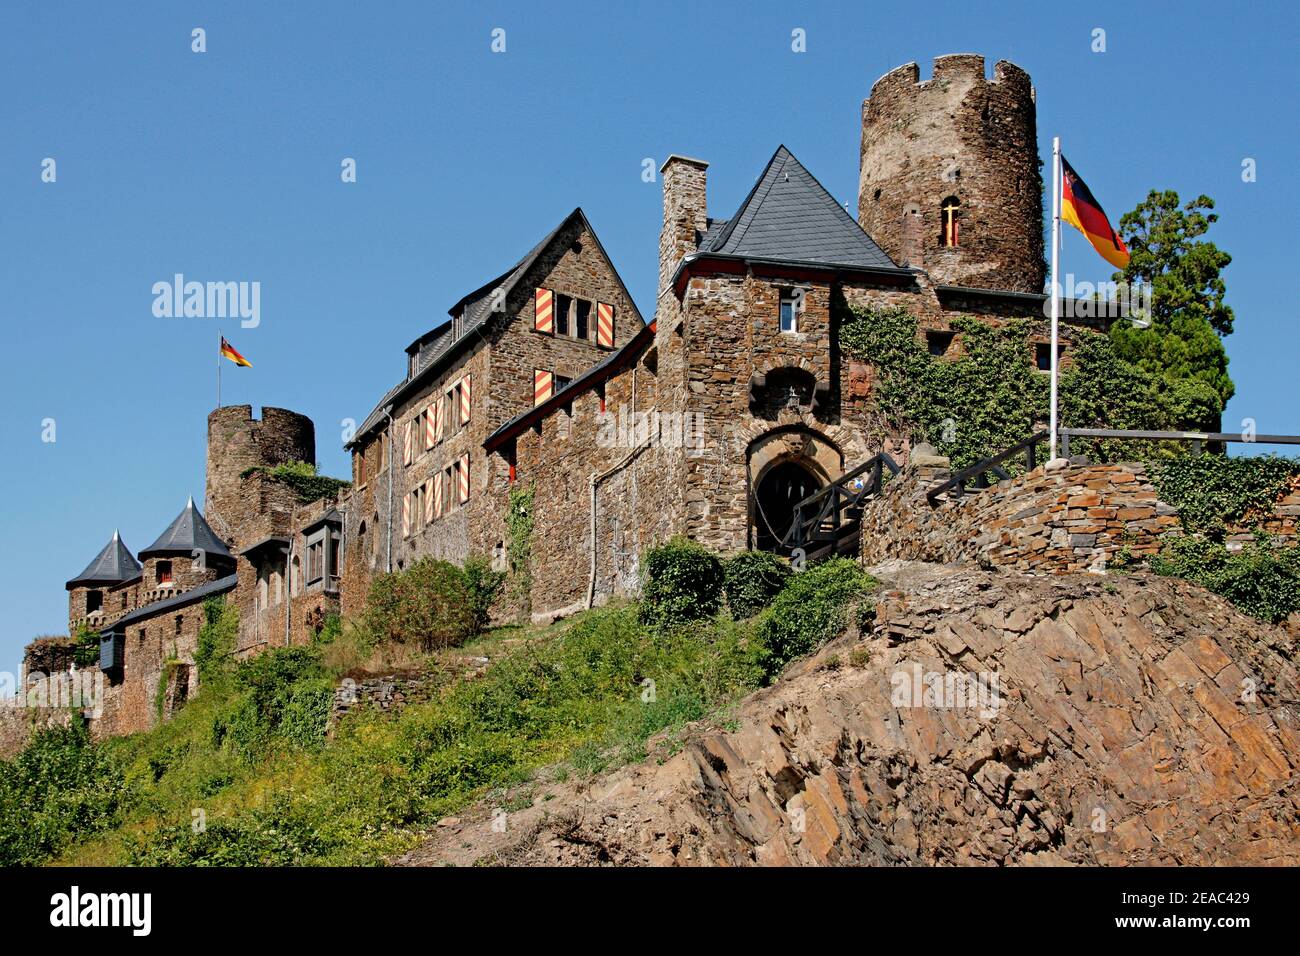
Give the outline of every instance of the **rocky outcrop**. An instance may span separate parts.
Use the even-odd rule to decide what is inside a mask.
[[[531,807],[508,814],[485,805],[446,824],[403,862],[656,865],[1033,864],[1300,864],[1300,726],[1292,634],[1248,619],[1219,598],[1184,582],[1165,578],[1074,575],[1037,578],[947,566],[898,563],[884,569],[877,619],[870,632],[846,634],[741,705],[730,730],[702,729],[674,756],[629,767],[587,783],[538,787]]]

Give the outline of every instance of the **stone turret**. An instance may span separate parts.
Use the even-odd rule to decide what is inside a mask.
[[[908,63],[878,79],[863,107],[858,206],[859,223],[896,262],[925,269],[937,283],[1034,293],[1044,289],[1042,183],[1037,146],[1035,93],[1028,73],[1006,60],[996,63],[993,80],[987,80],[982,56],[964,54],[936,57],[931,79],[921,82],[917,63]]]
[[[261,419],[254,419],[250,405],[220,407],[208,416],[207,472],[205,514],[215,531],[235,553],[250,544],[257,535],[262,534],[264,503],[257,500],[244,476],[250,468],[273,467],[293,461],[315,463],[314,425],[309,417],[284,409],[263,407]]]

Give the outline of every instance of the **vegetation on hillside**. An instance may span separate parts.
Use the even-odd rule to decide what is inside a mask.
[[[871,580],[852,562],[837,560],[801,573],[773,570],[769,558],[744,558],[760,577],[777,574],[784,587],[736,583],[731,613],[722,608],[724,574],[713,575],[707,615],[685,613],[698,582],[677,572],[684,567],[721,567],[716,557],[678,540],[646,554],[647,587],[661,610],[649,614],[638,603],[615,604],[542,629],[499,628],[459,648],[442,643],[442,636],[474,629],[444,603],[390,600],[404,582],[377,583],[374,599],[405,620],[389,623],[381,636],[361,622],[330,620],[318,639],[306,647],[276,648],[241,663],[232,659],[238,612],[217,600],[209,603],[196,657],[202,691],[155,731],[92,744],[83,728],[39,733],[20,757],[0,768],[0,864],[47,862],[166,865],[374,864],[413,845],[435,821],[496,790],[529,780],[545,768],[550,778],[592,773],[645,756],[651,736],[671,750],[688,722],[721,717],[738,699],[775,676],[784,662],[828,639],[856,608],[866,609]],[[393,713],[357,707],[326,737],[333,687],[363,659],[381,654],[400,646],[441,681],[434,698]],[[457,661],[470,654],[490,657],[493,664],[473,680],[454,680]],[[409,569],[410,580],[447,588],[446,566]],[[427,625],[439,636],[430,642],[418,634]],[[501,580],[488,574],[487,592]]]
[[[1222,595],[1253,616],[1274,623],[1300,610],[1300,547],[1278,545],[1266,532],[1262,523],[1273,514],[1274,503],[1291,488],[1300,487],[1300,461],[1276,456],[1236,457],[1201,455],[1158,464],[1151,473],[1162,500],[1178,508],[1184,535],[1168,540],[1150,564],[1157,573],[1186,578]],[[1229,531],[1254,532],[1254,540],[1229,547]]]

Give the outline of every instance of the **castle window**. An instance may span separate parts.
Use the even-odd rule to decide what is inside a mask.
[[[782,293],[780,301],[780,330],[785,333],[797,333],[799,314],[801,310],[802,294],[791,290]]]
[[[98,590],[92,590],[87,592],[86,597],[86,612],[88,615],[97,613],[102,609],[103,603],[103,593]]]
[[[156,566],[156,576],[158,585],[169,584],[173,582],[172,567],[171,561],[159,560]]]
[[[929,353],[934,356],[941,357],[947,354],[954,339],[954,333],[940,330],[927,330],[925,334]]]
[[[183,615],[175,615],[174,625],[175,633],[178,636],[182,634],[183,624]]]
[[[591,306],[590,302],[583,300],[576,300],[575,305],[575,337],[586,341],[589,337],[589,322]]]
[[[959,241],[960,201],[955,197],[949,197],[942,202],[941,209],[941,222],[942,228],[941,245],[945,247],[958,247]]]
[[[1051,366],[1051,350],[1050,343],[1037,343],[1035,346],[1035,363],[1039,371],[1050,372]],[[1057,354],[1058,364],[1064,351],[1064,347],[1058,344]]]
[[[554,319],[554,330],[556,334],[569,336],[570,323],[569,321],[572,302],[572,297],[557,293],[554,297],[555,302]]]
[[[337,591],[339,579],[341,574],[340,559],[340,540],[338,536],[332,534],[328,540],[328,549],[327,553],[328,569],[327,590]]]

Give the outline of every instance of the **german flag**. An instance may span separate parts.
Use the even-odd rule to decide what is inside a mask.
[[[1129,262],[1130,254],[1124,242],[1110,224],[1104,211],[1087,186],[1061,154],[1060,158],[1062,167],[1062,219],[1077,228],[1105,260],[1118,269],[1124,269]]]
[[[251,363],[241,354],[222,336],[220,342],[220,354],[240,366],[251,367]]]

